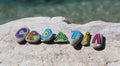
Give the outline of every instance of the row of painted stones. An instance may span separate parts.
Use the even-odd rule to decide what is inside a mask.
[[[70,41],[68,39],[65,34],[64,34],[61,32],[60,32],[55,36],[53,36],[53,34],[51,30],[52,29],[45,29],[42,34],[41,36],[38,32],[34,31],[31,31],[30,33],[30,29],[26,27],[22,27],[24,28],[21,28],[17,31],[15,35],[16,39],[17,42],[20,43],[28,42],[31,43],[35,43],[33,44],[40,42],[48,42],[54,39],[54,42],[59,43],[65,42],[69,42],[71,45],[75,47],[76,46],[80,43],[83,45],[89,45],[90,44],[91,36],[90,32],[86,32],[86,33],[85,37],[80,31],[76,30],[72,30],[71,32],[71,36]],[[91,44],[93,48],[101,48],[103,44],[103,35],[101,34],[96,34],[93,38],[92,43],[93,44]]]

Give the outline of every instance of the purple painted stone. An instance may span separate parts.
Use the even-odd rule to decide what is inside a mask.
[[[25,39],[30,30],[28,29],[30,28],[24,27],[22,28],[21,28],[17,31],[15,35],[16,39],[17,42],[20,43],[24,43],[26,40]]]

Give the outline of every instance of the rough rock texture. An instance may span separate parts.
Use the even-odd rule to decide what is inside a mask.
[[[101,21],[93,21],[86,24],[67,24],[65,21],[64,23],[65,19],[64,17],[52,17],[54,18],[46,17],[33,17],[29,18],[25,18],[9,22],[0,26],[0,66],[120,66],[120,23],[108,23]],[[90,46],[84,47],[83,45],[82,47],[78,46],[77,48],[73,48],[70,44],[46,44],[42,43],[37,45],[26,43],[25,45],[21,45],[16,42],[15,39],[15,34],[18,29],[22,27],[29,27],[31,31],[32,30],[35,30],[39,32],[40,34],[45,30],[43,29],[48,28],[52,29],[53,33],[57,34],[60,31],[66,34],[69,39],[70,35],[71,29],[77,29],[83,33],[84,35],[86,31],[90,31],[93,36],[92,37],[97,33],[99,33],[104,34],[102,35],[106,37],[106,44],[104,49],[102,50],[96,50],[94,49]]]

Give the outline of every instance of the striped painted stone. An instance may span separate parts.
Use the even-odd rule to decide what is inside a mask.
[[[83,35],[80,31],[76,30],[72,30],[71,32],[71,36],[70,43],[72,46],[76,46],[82,41]]]
[[[45,29],[45,32],[44,30],[41,36],[41,40],[42,42],[46,42],[52,40],[53,39],[53,35],[51,29]]]
[[[55,38],[54,42],[58,42],[56,43],[61,42],[68,42],[68,37],[67,39],[66,35],[61,32],[59,32],[55,37]]]
[[[86,34],[83,39],[81,44],[83,45],[87,45],[90,44],[90,35],[91,37],[90,32],[86,32]]]
[[[19,43],[23,43],[27,41],[25,39],[30,30],[28,29],[30,28],[24,27],[21,28],[17,31],[15,35],[16,39],[16,41]]]
[[[26,40],[27,42],[32,43],[36,43],[40,42],[40,34],[39,33],[35,31],[32,31],[27,35]]]
[[[93,37],[92,42],[92,44],[91,44],[93,48],[98,49],[96,48],[101,48],[103,44],[103,35],[101,34],[97,34]]]

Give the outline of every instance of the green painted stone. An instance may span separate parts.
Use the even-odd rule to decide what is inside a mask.
[[[55,38],[54,42],[68,42],[68,37],[67,39],[66,35],[61,32],[59,32],[57,36]]]

